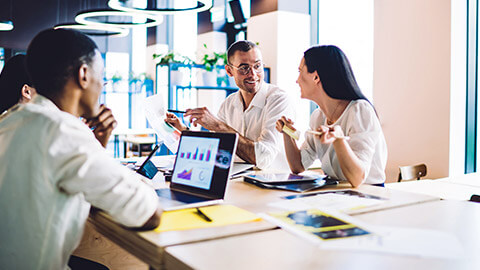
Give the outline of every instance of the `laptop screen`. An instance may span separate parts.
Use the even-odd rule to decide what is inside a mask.
[[[197,195],[212,198],[223,198],[230,171],[232,164],[237,142],[237,135],[233,133],[202,132],[198,131],[183,131],[180,139],[172,176],[170,188],[174,190],[186,191]]]
[[[207,190],[210,189],[217,154],[220,140],[219,138],[197,137],[184,136],[182,139],[182,143],[179,145],[175,167],[175,171],[172,175],[172,182],[182,184]]]

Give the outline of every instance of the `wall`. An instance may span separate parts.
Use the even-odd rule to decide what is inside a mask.
[[[447,0],[375,0],[374,57],[374,100],[384,131],[389,151],[389,158],[386,171],[388,182],[396,180],[398,173],[398,166],[426,163],[428,168],[428,178],[446,177],[449,173],[450,92],[450,70],[451,2]]]

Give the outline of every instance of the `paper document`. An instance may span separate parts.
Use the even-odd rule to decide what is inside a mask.
[[[275,202],[269,204],[269,206],[277,207],[282,209],[294,211],[295,210],[300,210],[312,208],[317,208],[321,209],[325,208],[337,211],[344,212],[365,208],[371,206],[380,204],[386,201],[385,199],[379,197],[366,194],[357,191],[347,190],[342,190],[340,191],[333,191],[321,192],[312,194],[296,195],[284,197],[284,198],[288,199]]]
[[[319,248],[327,250],[344,250],[373,252],[420,257],[430,257],[446,259],[460,259],[464,257],[464,251],[462,246],[458,239],[452,234],[440,231],[412,228],[408,228],[377,226],[370,225],[344,214],[324,209],[308,209],[310,210],[293,211],[277,213],[259,214],[265,220],[277,225],[288,232],[300,237],[317,245]]]
[[[444,259],[460,259],[464,257],[464,251],[462,245],[454,235],[440,231],[412,228],[408,228],[376,226],[369,226],[369,228],[374,229],[376,233],[362,238],[324,242],[319,246],[324,249],[347,250],[352,250],[374,252],[425,257],[430,257]]]
[[[161,218],[160,226],[154,230],[158,232],[162,232],[176,230],[184,230],[204,228],[222,226],[249,222],[260,221],[261,218],[250,212],[232,205],[222,205],[209,206],[200,208],[202,212],[212,220],[211,222],[204,221],[206,220],[197,214],[197,210],[193,208],[179,210],[164,212]]]
[[[164,104],[163,98],[161,94],[155,94],[145,99],[145,111],[146,117],[149,123],[155,131],[160,139],[168,148],[168,149],[174,153],[176,153],[181,133],[181,132],[172,126],[164,122],[166,109],[165,111]]]
[[[316,240],[326,241],[330,240],[354,237],[363,236],[370,234],[370,231],[349,221],[350,218],[346,216],[342,217],[335,216],[328,212],[317,209],[308,209],[306,210],[292,211],[268,213],[268,216],[264,216],[265,219],[289,231],[302,236]]]

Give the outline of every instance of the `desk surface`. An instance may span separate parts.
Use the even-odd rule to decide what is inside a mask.
[[[442,199],[459,200],[469,200],[472,194],[480,194],[480,185],[475,187],[476,183],[470,177],[460,177],[457,181],[454,176],[453,178],[446,178],[434,180],[422,180],[405,182],[385,184],[388,189],[403,191],[438,197]]]
[[[450,201],[434,201],[420,204],[358,215],[355,217],[371,224],[404,227],[410,227],[439,230],[453,235],[459,239],[466,252],[466,257],[461,259],[444,259],[354,251],[339,250],[339,251],[321,249],[312,243],[295,236],[283,230],[273,230],[197,243],[168,247],[165,256],[166,269],[314,269],[480,269],[480,260],[477,253],[480,248],[480,235],[477,228],[480,223],[480,204],[468,202]]]
[[[264,221],[213,228],[200,229],[184,231],[174,231],[159,233],[153,231],[139,232],[127,229],[119,225],[113,221],[103,212],[95,212],[90,215],[89,221],[98,231],[131,253],[150,265],[155,268],[160,268],[162,265],[163,252],[166,247],[234,236],[272,230],[277,227]],[[255,213],[273,211],[279,209],[268,206],[268,203],[280,200],[280,197],[288,195],[297,194],[287,191],[283,191],[264,189],[245,182],[241,179],[229,180],[225,199],[225,203],[235,205]],[[349,214],[358,214],[407,205],[435,200],[439,200],[438,198],[417,194],[413,194],[405,192],[366,185],[363,185],[356,190],[369,194],[378,196],[389,199],[386,203],[368,208],[353,211]],[[344,189],[349,187],[349,184],[341,184],[334,189]],[[157,188],[165,185],[157,182],[155,185]]]

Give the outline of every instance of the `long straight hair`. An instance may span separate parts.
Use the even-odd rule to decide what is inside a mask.
[[[317,72],[323,87],[327,95],[332,98],[344,100],[354,100],[363,99],[371,103],[364,95],[361,91],[357,83],[349,62],[347,58],[341,49],[333,45],[321,45],[319,46],[313,46],[304,52],[304,56],[305,64],[309,73]]]
[[[18,54],[9,59],[6,63],[0,75],[0,114],[6,110],[13,106],[19,102],[22,96],[21,91],[25,84],[32,86],[32,84],[28,76],[26,66],[26,56],[22,54]]]

